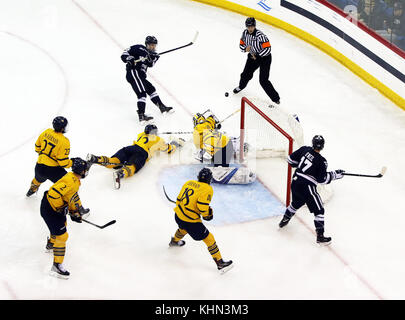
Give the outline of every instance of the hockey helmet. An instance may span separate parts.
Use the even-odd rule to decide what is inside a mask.
[[[53,125],[53,127],[56,132],[60,132],[64,133],[67,132],[68,121],[65,117],[61,116],[58,116],[54,118],[52,123]]]
[[[72,168],[72,172],[73,172],[81,176],[81,178],[85,178],[88,174],[90,166],[90,163],[80,158],[73,158]]]
[[[202,114],[198,113],[196,113],[193,117],[193,125],[194,127],[198,125],[199,124],[203,123],[207,120],[206,119]]]
[[[252,26],[256,26],[256,21],[254,17],[248,17],[245,22],[245,26],[247,27]]]
[[[312,145],[313,149],[320,151],[321,150],[324,148],[325,141],[324,138],[320,135],[315,135],[312,140]]]
[[[209,168],[205,167],[206,168],[201,169],[199,173],[198,174],[198,180],[199,182],[203,182],[209,184],[211,183],[212,177],[212,172]]]
[[[156,37],[152,36],[147,36],[145,40],[145,45],[152,44],[156,44],[157,46],[158,41]]]
[[[158,131],[158,129],[156,125],[152,124],[149,124],[145,126],[144,133],[147,134],[154,134],[156,135]]]

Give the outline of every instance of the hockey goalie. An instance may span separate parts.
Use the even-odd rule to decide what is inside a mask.
[[[229,165],[235,157],[235,153],[238,142],[238,138],[231,138],[219,131],[221,124],[215,115],[209,109],[203,113],[198,113],[193,116],[193,143],[197,150],[195,154],[195,159],[202,163],[209,163],[213,176],[213,182],[221,184],[248,184],[255,181],[256,176],[249,168],[239,166],[237,167]]]

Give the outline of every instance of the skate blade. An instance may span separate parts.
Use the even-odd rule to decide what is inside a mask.
[[[321,243],[317,242],[318,245],[322,247],[327,246],[328,246],[333,242],[331,241],[323,243]]]
[[[51,277],[52,276],[60,279],[67,280],[69,279],[69,276],[62,275],[56,272],[51,270],[49,273]]]
[[[53,249],[45,249],[45,251],[43,252],[48,253],[53,253]]]
[[[229,265],[230,266],[225,267],[220,270],[219,271],[219,272],[221,275],[224,274],[233,268],[234,264],[233,263]]]

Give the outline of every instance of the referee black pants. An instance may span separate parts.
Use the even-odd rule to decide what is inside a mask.
[[[265,57],[256,56],[256,59],[253,59],[251,55],[249,54],[243,71],[240,78],[239,87],[240,89],[244,89],[252,78],[255,71],[260,67],[260,71],[259,78],[260,84],[266,93],[274,103],[280,100],[279,94],[274,88],[272,84],[269,80],[270,69],[272,58],[271,54]]]

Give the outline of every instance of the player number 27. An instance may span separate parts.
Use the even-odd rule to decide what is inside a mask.
[[[309,169],[312,165],[312,162],[308,159],[304,157],[303,157],[300,162],[298,166],[302,171],[303,172],[304,172]]]

